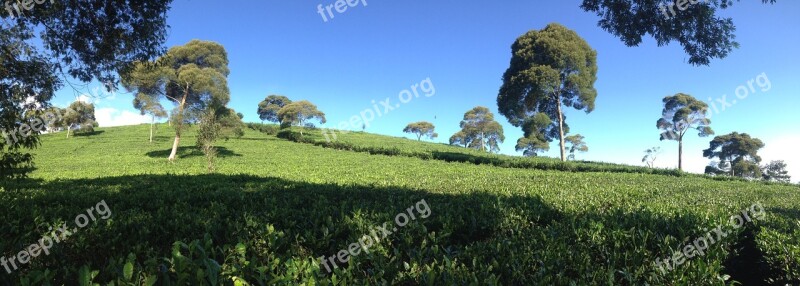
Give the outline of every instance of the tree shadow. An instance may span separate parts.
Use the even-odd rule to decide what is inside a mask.
[[[47,220],[70,220],[98,202],[105,201],[112,213],[113,223],[99,223],[82,229],[67,241],[53,248],[54,255],[39,257],[26,268],[32,270],[67,268],[85,264],[99,266],[107,264],[110,258],[123,258],[132,252],[141,263],[155,256],[168,257],[175,241],[189,242],[210,235],[215,245],[234,245],[242,241],[258,241],[277,235],[266,228],[272,226],[286,238],[271,246],[269,252],[282,258],[333,255],[384,222],[394,224],[397,214],[413,212],[424,199],[432,214],[425,218],[420,217],[386,238],[390,252],[400,257],[363,256],[339,266],[387,272],[397,276],[396,260],[441,261],[445,258],[464,262],[479,268],[484,275],[496,275],[503,284],[527,285],[555,276],[580,282],[590,276],[586,272],[595,271],[594,275],[612,273],[614,281],[625,284],[647,281],[657,270],[652,265],[638,264],[646,273],[631,277],[615,269],[625,269],[635,262],[668,255],[671,246],[656,238],[668,235],[680,238],[690,236],[701,219],[690,214],[667,216],[644,210],[622,210],[623,206],[606,206],[582,213],[569,213],[559,210],[535,195],[504,195],[486,192],[456,193],[440,193],[395,186],[349,185],[293,181],[279,178],[244,175],[205,174],[201,175],[135,175],[115,177],[48,181],[28,180],[1,182],[0,200],[14,201],[14,209],[35,211],[0,212],[0,236],[0,252],[17,251],[46,232]],[[642,239],[643,249],[632,250],[625,239]],[[496,265],[487,270],[479,265]],[[226,257],[213,257],[223,262]],[[255,257],[269,261],[268,257]]]
[[[780,207],[766,207],[766,208],[765,212],[769,213],[773,213],[789,220],[795,220],[800,221],[800,209],[791,209]]]
[[[177,154],[177,158],[201,157],[205,155],[199,147],[195,146],[182,146],[178,147]],[[222,158],[227,157],[241,157],[242,155],[234,152],[224,147],[215,147],[217,152],[217,156]],[[152,151],[145,154],[152,158],[164,158],[168,157],[171,153],[172,149]]]
[[[88,137],[98,135],[105,133],[105,131],[103,130],[93,130],[95,131],[87,132],[81,132],[81,131],[72,133],[72,136],[79,137]]]
[[[497,166],[500,166],[504,163],[502,159],[474,155],[470,154],[463,153],[451,152],[433,151],[432,153],[433,159],[440,160],[448,162],[457,162],[470,163],[478,165],[483,164],[489,164]]]

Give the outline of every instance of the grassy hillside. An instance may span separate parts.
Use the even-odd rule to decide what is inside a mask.
[[[195,138],[185,136],[177,163],[166,162],[172,140],[168,126],[159,125],[156,143],[147,143],[148,125],[99,129],[93,134],[67,139],[61,134],[43,135],[43,146],[35,151],[38,169],[26,180],[1,182],[0,199],[8,203],[0,211],[0,249],[9,258],[65,223],[75,232],[10,274],[0,267],[0,284],[76,283],[81,279],[118,285],[231,284],[245,281],[253,285],[333,284],[474,285],[647,284],[696,285],[744,283],[800,283],[800,190],[797,186],[713,180],[697,176],[649,174],[646,169],[608,164],[581,163],[549,168],[561,164],[545,158],[525,159],[491,155],[499,161],[446,160],[454,157],[482,158],[487,156],[461,148],[366,134],[339,135],[339,145],[296,143],[249,129],[243,138],[219,141],[220,155],[215,174],[206,174],[204,156],[193,146]],[[732,228],[700,254],[664,272],[653,261],[667,259],[720,226],[729,226],[730,217],[743,213],[756,218],[737,229]],[[374,243],[328,273],[319,258],[335,256],[367,235],[379,237]],[[93,206],[96,214],[100,201],[108,205],[109,218],[99,217],[82,228],[74,220]],[[416,218],[399,227],[394,220],[402,213]],[[531,160],[532,165],[502,164],[514,160]],[[371,233],[384,226],[392,234]],[[370,153],[377,148],[396,151]],[[308,136],[319,140],[319,132]]]

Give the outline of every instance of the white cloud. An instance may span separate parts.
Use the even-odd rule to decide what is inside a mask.
[[[150,123],[150,117],[145,115],[140,115],[140,113],[126,110],[120,110],[113,108],[100,108],[95,110],[95,117],[100,127],[124,126],[129,125],[136,125],[144,123]]]
[[[796,152],[794,148],[800,144],[800,134],[788,135],[770,138],[767,140],[763,140],[766,146],[758,153],[762,158],[762,163],[767,163],[774,160],[783,160],[787,165],[787,169],[793,182],[800,182],[800,152]]]
[[[82,94],[77,97],[75,101],[78,102],[91,103],[95,103],[94,99],[91,97],[85,94]]]

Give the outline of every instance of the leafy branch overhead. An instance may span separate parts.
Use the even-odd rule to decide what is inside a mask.
[[[83,82],[94,80],[106,83],[116,83],[119,73],[125,74],[132,62],[152,59],[162,54],[164,50],[162,45],[167,36],[166,13],[170,9],[171,0],[74,0],[70,1],[50,1],[33,9],[26,10],[24,16],[11,16],[4,8],[0,16],[0,130],[14,130],[26,123],[19,118],[29,118],[32,113],[49,108],[54,93],[63,86],[65,77],[72,76]],[[0,142],[0,177],[26,175],[20,170],[32,168],[32,157],[21,150],[38,147],[38,132],[10,143]],[[33,1],[10,1],[3,1],[3,6],[18,5],[31,5]],[[113,88],[114,84],[107,84],[106,88]]]
[[[651,35],[659,46],[663,46],[673,41],[678,42],[689,56],[688,63],[695,65],[709,65],[712,59],[721,59],[726,57],[734,48],[738,48],[740,44],[735,41],[735,33],[736,28],[731,18],[722,17],[718,15],[718,9],[725,9],[735,3],[731,0],[708,0],[698,1],[674,0],[583,0],[581,8],[585,11],[594,13],[601,18],[598,22],[598,26],[622,40],[629,47],[641,45],[644,35]],[[774,4],[777,0],[760,0],[764,3]],[[671,10],[665,5],[676,5],[677,2],[682,9],[672,6]]]

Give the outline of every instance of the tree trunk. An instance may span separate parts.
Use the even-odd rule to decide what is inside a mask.
[[[67,126],[66,134],[66,138],[68,139],[70,134],[70,131],[71,127],[69,126]]]
[[[174,161],[176,157],[177,151],[180,141],[180,133],[177,133],[175,138],[174,140],[173,147],[171,153],[169,157],[169,161]]]
[[[168,159],[172,163],[176,158],[177,150],[179,145],[182,128],[183,120],[183,114],[189,90],[187,84],[184,95],[180,103],[178,111],[178,117],[177,115],[178,122],[176,122],[177,126],[176,127],[176,135],[171,153]]]
[[[480,145],[481,151],[486,151],[485,147],[484,143],[485,145],[485,137],[483,132],[481,132],[481,141]]]
[[[155,118],[153,115],[150,128],[150,135],[149,142],[152,143],[153,141],[153,136],[154,122]]]
[[[563,114],[561,101],[561,97],[560,93],[558,93],[556,99],[557,97],[557,107],[559,127],[559,135],[560,151],[561,161],[566,161],[565,152],[565,140],[563,124]]]
[[[679,154],[678,167],[682,172],[682,148],[683,150],[682,138],[678,140],[679,144]]]

